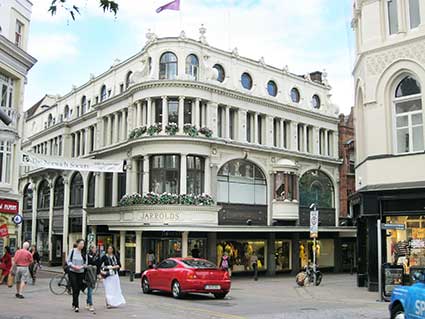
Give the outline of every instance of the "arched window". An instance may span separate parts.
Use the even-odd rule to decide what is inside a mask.
[[[49,209],[50,201],[50,189],[49,184],[47,180],[43,180],[39,185],[38,187],[38,191],[37,208],[40,209]]]
[[[305,207],[310,207],[310,205],[314,203],[321,209],[334,209],[334,189],[333,184],[331,180],[326,174],[319,170],[311,170],[305,173],[304,173],[299,182],[299,196],[300,206]]]
[[[192,80],[198,80],[199,65],[199,61],[197,56],[193,54],[191,54],[187,56],[186,61],[186,74],[190,76]]]
[[[87,202],[87,206],[90,207],[94,207],[95,201],[95,177],[94,173],[90,173],[88,179],[88,183]]]
[[[77,172],[72,178],[70,184],[70,205],[73,206],[82,206],[83,200],[83,180],[81,174]]]
[[[52,126],[53,122],[53,118],[52,114],[49,114],[48,117],[48,127]]]
[[[102,85],[100,92],[100,102],[101,102],[105,100],[106,100],[107,96],[107,90],[106,85]]]
[[[296,88],[292,88],[290,94],[292,102],[297,103],[301,102],[300,101],[300,93],[298,89]]]
[[[32,210],[33,191],[31,183],[29,183],[24,187],[23,196],[23,210],[26,211]]]
[[[220,82],[224,82],[225,78],[225,71],[222,65],[218,64],[216,64],[212,67],[216,70],[217,70],[217,76],[216,80]]]
[[[314,96],[313,94],[312,100],[312,104],[313,108],[318,109],[321,107],[321,101],[319,96],[315,94]]]
[[[167,52],[161,55],[160,62],[159,78],[162,79],[176,79],[178,72],[178,64],[177,66],[178,61],[176,55],[171,52]]]
[[[61,176],[57,178],[54,185],[54,207],[59,207],[57,208],[63,207],[64,203],[64,180],[62,176]]]
[[[424,150],[423,115],[421,89],[420,85],[413,77],[407,76],[400,81],[400,82],[397,86],[395,92],[394,104],[395,110],[396,141],[397,145],[397,153],[404,153],[422,151]]]
[[[64,108],[64,119],[67,120],[70,118],[70,110],[68,105],[67,104]]]
[[[277,86],[275,82],[271,80],[270,80],[267,85],[267,90],[269,95],[274,97],[277,96]]]
[[[248,89],[246,90],[251,90],[253,85],[252,77],[247,73],[246,72],[241,75],[241,81],[243,88]]]
[[[267,205],[267,185],[265,176],[261,169],[253,163],[242,159],[237,160],[233,160],[223,165],[219,171],[217,177],[218,181],[217,202],[225,203],[259,205]]]
[[[128,89],[131,83],[131,81],[133,73],[132,71],[129,71],[126,76],[125,83],[125,88]]]
[[[81,99],[81,115],[83,115],[87,110],[87,100],[86,96],[83,96]]]

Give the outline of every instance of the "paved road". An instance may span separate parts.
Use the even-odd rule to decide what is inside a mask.
[[[325,275],[323,283],[320,287],[296,288],[293,277],[262,278],[257,282],[247,279],[234,279],[231,292],[225,300],[216,300],[210,296],[198,295],[190,296],[183,300],[176,300],[165,294],[143,295],[139,288],[139,281],[129,282],[128,278],[122,278],[122,287],[128,304],[119,309],[105,310],[102,287],[95,294],[96,314],[89,313],[84,309],[78,314],[73,313],[70,306],[71,302],[71,296],[54,296],[49,292],[47,275],[43,274],[35,286],[29,286],[26,292],[26,300],[17,300],[14,296],[14,290],[0,285],[0,319],[77,318],[91,318],[98,317],[103,319],[116,318],[122,319],[129,318],[180,319],[184,318],[199,319],[241,319],[245,318],[256,319],[342,319],[357,318],[384,319],[388,318],[387,303],[376,303],[376,294],[369,293],[364,289],[355,287],[355,276],[345,275]]]

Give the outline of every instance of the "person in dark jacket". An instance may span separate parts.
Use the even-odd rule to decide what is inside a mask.
[[[35,285],[36,279],[36,275],[39,268],[41,268],[41,259],[39,254],[35,245],[32,245],[30,249],[30,251],[33,257],[33,261],[29,268],[30,273],[32,280],[32,284]]]
[[[91,246],[87,255],[87,262],[88,266],[92,266],[96,267],[96,275],[100,275],[100,257],[97,251],[97,250],[96,246]],[[87,294],[86,307],[89,311],[94,312],[95,310],[93,303],[93,292],[94,288],[92,286],[88,285],[87,290]]]

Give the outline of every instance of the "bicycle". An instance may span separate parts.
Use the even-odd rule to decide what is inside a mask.
[[[59,274],[51,278],[50,282],[49,283],[49,288],[51,292],[55,295],[62,295],[66,293],[70,295],[72,294],[72,288],[71,284],[69,280],[68,273],[64,272],[63,274]],[[98,280],[95,287],[92,294],[96,293],[99,284]],[[82,290],[82,294],[86,294],[86,289]]]
[[[315,286],[319,286],[322,280],[323,276],[317,266],[316,267],[316,271],[314,271],[313,267],[309,265],[308,265],[304,267],[304,270],[300,271],[296,276],[296,283],[301,287],[309,285],[313,283],[314,283],[314,278],[316,278],[316,281]]]

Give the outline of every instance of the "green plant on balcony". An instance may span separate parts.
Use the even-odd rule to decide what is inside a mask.
[[[196,197],[196,201],[197,205],[206,206],[210,206],[214,204],[214,200],[213,199],[209,194],[204,193],[197,196]]]
[[[144,195],[141,203],[147,205],[154,205],[159,203],[160,197],[158,194],[151,192],[150,192],[145,195]]]
[[[146,132],[147,130],[146,126],[142,126],[134,129],[130,132],[129,137],[130,139],[134,139],[142,137]]]
[[[141,194],[137,193],[132,193],[134,194],[126,194],[121,198],[119,202],[119,206],[128,206],[140,204],[142,203],[143,197]]]
[[[196,126],[189,124],[185,124],[183,129],[184,133],[192,137],[194,137],[198,136],[198,128],[197,130]]]
[[[182,205],[196,205],[196,196],[191,194],[181,194],[179,197],[179,203]]]
[[[162,130],[162,124],[160,123],[155,123],[147,128],[147,134],[150,136],[154,136],[152,135],[159,134]]]
[[[159,204],[164,205],[169,205],[178,204],[179,202],[179,197],[177,194],[165,193],[164,193],[159,196]]]
[[[170,123],[168,123],[165,128],[165,132],[169,135],[174,136],[178,131],[178,125],[176,123],[172,122]]]
[[[203,127],[199,129],[199,133],[204,135],[205,137],[210,138],[212,137],[213,131],[207,127]]]

